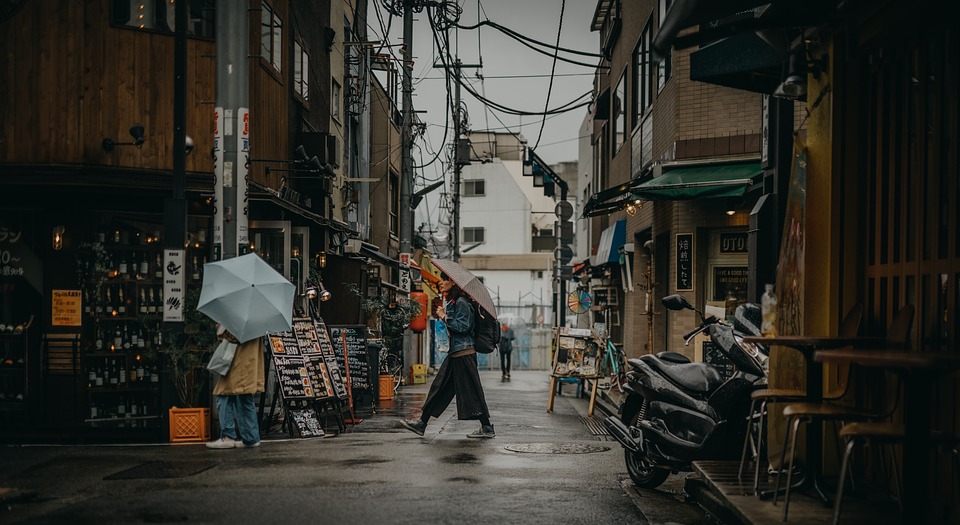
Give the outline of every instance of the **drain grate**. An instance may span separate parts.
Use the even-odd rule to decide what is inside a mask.
[[[523,444],[518,444],[508,445],[503,448],[509,451],[523,453],[556,454],[585,454],[610,451],[609,447],[597,445],[568,443],[561,444],[553,443],[527,443]]]
[[[154,479],[167,478],[180,478],[195,475],[215,466],[217,462],[213,461],[198,460],[194,461],[159,461],[149,462],[105,477],[104,480]]]
[[[596,419],[592,417],[579,416],[581,421],[588,429],[592,435],[599,436],[609,435],[609,433],[604,425],[601,420]]]

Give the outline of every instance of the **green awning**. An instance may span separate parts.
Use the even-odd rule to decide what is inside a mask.
[[[737,197],[743,196],[754,177],[763,173],[758,162],[732,165],[694,167],[674,169],[635,187],[632,191],[633,196],[642,200],[652,201],[685,200],[708,198]]]

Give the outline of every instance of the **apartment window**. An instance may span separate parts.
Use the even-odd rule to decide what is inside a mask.
[[[331,115],[335,120],[340,121],[341,117],[341,85],[335,80],[331,79],[332,84],[331,95]]]
[[[635,105],[635,123],[639,123],[643,114],[652,102],[652,87],[651,34],[651,24],[649,20],[641,33],[640,39],[634,54],[633,61],[635,73],[634,94],[636,102]]]
[[[484,243],[484,227],[464,227],[463,230],[463,243]]]
[[[310,62],[308,54],[299,41],[294,41],[294,90],[301,100],[305,102],[309,101],[309,78]]]
[[[278,72],[281,71],[282,57],[282,22],[271,6],[264,2],[261,7],[261,57]]]
[[[175,15],[175,4],[162,0],[116,0],[112,3],[111,16],[111,24],[117,26],[123,26],[136,29],[166,33],[172,33],[176,30]],[[212,0],[187,0],[188,18],[187,31],[188,35],[206,38],[214,38],[214,8]]]
[[[612,138],[613,150],[615,154],[623,143],[626,129],[626,110],[625,106],[626,98],[626,83],[627,79],[626,70],[621,76],[611,102],[611,110],[613,119],[615,123],[613,130],[614,134]]]
[[[657,84],[658,92],[663,89],[666,83],[670,78],[672,71],[671,54],[669,50],[667,54],[659,64],[657,70]],[[659,0],[659,26],[662,27],[665,18],[674,0]]]
[[[463,197],[470,197],[485,196],[485,181],[480,179],[474,180],[464,180]]]

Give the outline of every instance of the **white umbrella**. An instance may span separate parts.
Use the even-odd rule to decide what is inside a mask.
[[[293,301],[296,287],[253,252],[239,257],[205,264],[202,288],[197,309],[224,327],[240,341],[245,342],[273,331],[286,331],[292,329]]]
[[[493,301],[485,285],[471,272],[458,263],[451,260],[439,259],[432,259],[430,263],[445,274],[462,290],[475,301],[481,307],[496,318],[496,309]]]

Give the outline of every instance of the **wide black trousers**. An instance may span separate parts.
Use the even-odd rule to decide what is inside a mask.
[[[439,417],[449,405],[455,396],[457,401],[457,415],[459,420],[476,420],[489,416],[488,408],[486,403],[478,370],[476,353],[460,357],[447,357],[443,362],[435,377],[423,406],[423,416]]]

